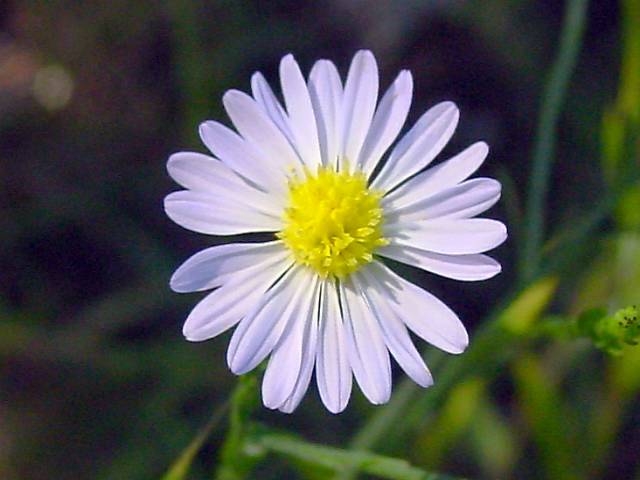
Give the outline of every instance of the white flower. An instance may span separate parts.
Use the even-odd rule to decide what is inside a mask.
[[[466,281],[485,280],[500,272],[500,264],[481,253],[500,245],[507,237],[505,226],[496,220],[470,218],[490,208],[500,197],[500,183],[490,178],[466,179],[480,166],[489,151],[486,143],[478,142],[452,158],[424,171],[452,136],[460,114],[452,102],[441,103],[428,110],[396,144],[378,171],[378,163],[397,137],[405,121],[412,98],[412,76],[408,70],[400,73],[378,104],[378,69],[371,51],[360,51],[354,56],[344,87],[334,64],[327,60],[316,61],[306,82],[293,56],[285,55],[280,64],[280,81],[286,109],[282,106],[260,72],[253,75],[251,85],[253,97],[236,90],[226,92],[222,101],[238,133],[213,120],[200,125],[200,138],[215,157],[186,151],[170,156],[167,171],[185,190],[172,193],[165,198],[166,215],[184,228],[209,235],[232,235],[253,232],[273,232],[273,240],[262,243],[231,243],[202,250],[181,265],[171,279],[171,288],[178,292],[214,290],[194,307],[183,327],[184,336],[193,342],[209,339],[236,325],[227,353],[228,366],[236,374],[247,373],[269,356],[261,390],[265,406],[285,412],[294,411],[308,387],[314,368],[320,397],[330,412],[341,412],[349,402],[353,374],[364,395],[374,404],[387,403],[391,390],[390,354],[414,381],[425,388],[433,383],[430,372],[412,342],[407,329],[433,345],[449,353],[462,353],[468,344],[468,334],[456,314],[434,296],[397,275],[382,262],[385,257],[450,278]]]

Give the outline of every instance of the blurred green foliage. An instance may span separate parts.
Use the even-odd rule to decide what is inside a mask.
[[[292,2],[224,1],[56,2],[7,2],[0,13],[0,211],[0,319],[0,478],[15,479],[356,478],[434,479],[454,477],[559,479],[640,478],[638,417],[640,382],[637,309],[640,285],[640,0],[570,2],[490,0],[483,2]],[[471,330],[471,345],[466,354],[452,358],[429,348],[424,352],[437,384],[425,391],[400,378],[388,406],[372,407],[355,390],[349,409],[338,417],[326,413],[312,388],[297,412],[289,417],[262,409],[255,386],[260,376],[232,377],[223,360],[227,337],[192,345],[180,337],[181,323],[197,297],[171,294],[166,282],[182,258],[220,239],[199,238],[172,225],[161,212],[161,198],[174,187],[164,173],[164,160],[175,150],[199,149],[196,124],[208,118],[224,119],[219,98],[227,88],[248,89],[250,72],[260,69],[274,82],[278,58],[292,50],[307,71],[315,58],[332,58],[344,73],[352,53],[361,46],[374,49],[386,84],[399,68],[410,68],[416,78],[413,119],[434,102],[450,98],[461,105],[462,121],[449,153],[475,140],[486,139],[493,149],[483,172],[503,181],[504,198],[494,215],[506,220],[512,238],[497,254],[505,269],[500,278],[476,286],[451,282],[407,268],[402,273],[450,303]]]
[[[596,347],[612,355],[622,355],[626,345],[637,345],[640,338],[640,326],[638,320],[638,308],[634,305],[618,310],[612,315],[607,315],[604,309],[592,309],[585,312],[579,316],[576,322],[576,330],[581,334],[590,337],[593,341]]]

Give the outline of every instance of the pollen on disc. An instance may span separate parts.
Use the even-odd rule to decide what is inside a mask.
[[[372,261],[375,250],[388,242],[382,235],[383,212],[380,203],[381,196],[380,192],[368,189],[366,177],[361,173],[338,172],[321,166],[315,174],[307,172],[303,178],[295,177],[289,182],[289,202],[284,214],[285,228],[279,232],[278,236],[290,250],[298,263],[310,267],[323,277],[332,276],[341,278],[355,271],[362,265]]]

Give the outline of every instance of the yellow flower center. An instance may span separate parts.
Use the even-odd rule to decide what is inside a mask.
[[[292,252],[296,261],[313,269],[322,277],[332,276],[340,278],[354,272],[362,265],[372,261],[374,251],[378,247],[389,243],[382,235],[383,212],[380,204],[381,192],[368,189],[366,177],[360,172],[350,173],[346,171],[337,172],[330,168],[320,167],[315,175],[307,172],[304,178],[293,177],[289,182],[289,204],[284,213],[285,227],[277,235]]]

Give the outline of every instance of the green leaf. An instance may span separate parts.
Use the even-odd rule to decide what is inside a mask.
[[[517,428],[510,419],[500,412],[501,406],[495,404],[486,394],[480,401],[473,421],[470,426],[471,444],[483,471],[480,478],[509,478],[512,474],[513,469],[522,453],[523,443],[520,435],[516,433]]]
[[[579,451],[578,439],[575,430],[571,427],[577,424],[576,419],[566,407],[562,401],[556,384],[537,358],[532,355],[519,357],[513,366],[513,370],[519,402],[540,453],[540,459],[544,466],[541,471],[547,472],[548,478],[560,480],[576,480],[584,477],[578,469],[582,466],[576,461],[575,452]]]
[[[516,298],[503,312],[500,316],[498,322],[508,331],[517,335],[526,335],[532,327],[534,323],[540,316],[551,300],[556,290],[559,280],[555,277],[548,277],[540,280],[530,286],[516,297]]]
[[[456,441],[467,432],[477,415],[477,410],[485,391],[485,382],[477,377],[471,377],[462,381],[452,389],[436,420],[425,424],[421,433],[415,441],[416,450],[420,453],[420,463],[427,465],[438,465],[452,449]]]

